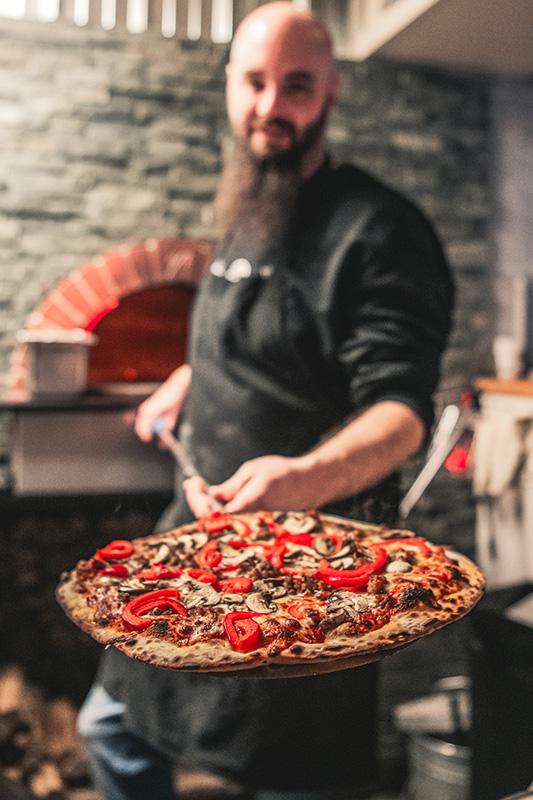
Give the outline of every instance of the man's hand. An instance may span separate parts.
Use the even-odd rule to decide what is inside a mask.
[[[257,458],[246,462],[226,481],[209,489],[209,495],[222,504],[225,512],[253,511],[262,509],[279,510],[294,510],[305,509],[321,503],[321,489],[311,472],[307,470],[304,458],[291,458],[275,455],[270,455]]]
[[[420,447],[424,434],[424,426],[417,414],[404,404],[396,401],[383,401],[369,408],[311,451],[301,456],[290,458],[277,455],[264,456],[246,462],[226,481],[216,486],[194,484],[187,496],[192,509],[200,515],[204,514],[209,497],[219,501],[226,512],[265,510],[301,510],[320,507],[330,502],[348,497],[376,484],[392,472]]]
[[[183,481],[182,485],[189,507],[197,518],[207,515],[216,510],[221,508],[221,506],[211,493],[208,485],[202,477],[198,476],[194,476]]]
[[[173,429],[180,411],[190,384],[191,371],[189,365],[184,365],[173,372],[169,377],[153,394],[140,404],[137,410],[134,422],[134,430],[142,441],[147,442],[153,438],[152,423],[159,417],[164,419],[168,428]]]

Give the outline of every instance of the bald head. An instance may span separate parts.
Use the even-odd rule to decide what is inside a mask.
[[[300,49],[306,49],[312,57],[318,58],[325,69],[334,70],[332,41],[326,26],[317,18],[310,13],[297,10],[291,2],[280,1],[262,5],[249,14],[238,27],[233,40],[230,55],[230,63],[247,57],[256,46],[263,47],[267,44],[284,51],[296,46]]]
[[[259,7],[245,18],[235,34],[227,70],[227,100],[229,117],[235,134],[241,139],[247,138],[252,153],[262,158],[287,153],[301,141],[309,141],[311,153],[305,155],[302,171],[304,175],[316,166],[315,162],[323,157],[323,130],[330,110],[337,96],[338,80],[334,64],[330,35],[324,25],[313,15],[298,10],[289,2],[273,2]],[[312,136],[306,136],[310,128]]]

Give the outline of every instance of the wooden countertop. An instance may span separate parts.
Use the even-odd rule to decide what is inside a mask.
[[[475,381],[475,387],[483,392],[490,394],[505,394],[527,396],[533,396],[533,380],[529,379],[517,380],[505,380],[494,378],[480,378]]]

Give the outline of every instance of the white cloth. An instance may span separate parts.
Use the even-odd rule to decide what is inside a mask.
[[[500,411],[480,418],[477,424],[472,449],[473,471],[473,490],[477,501],[476,520],[476,542],[478,563],[485,575],[490,588],[513,585],[533,580],[533,419],[524,416]]]

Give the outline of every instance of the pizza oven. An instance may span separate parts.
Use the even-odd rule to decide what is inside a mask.
[[[13,412],[11,432],[11,479],[13,492],[18,495],[68,495],[172,490],[173,468],[169,455],[138,441],[132,430],[134,408],[185,359],[190,312],[198,282],[210,262],[212,247],[208,243],[178,239],[174,240],[148,240],[107,253],[76,269],[52,288],[26,320],[25,339],[45,338],[44,353],[74,331],[93,334],[95,343],[89,347],[84,390],[80,393],[63,390],[67,384],[42,393],[31,391],[31,369],[35,368],[28,349],[32,344],[19,343],[13,352],[10,373],[10,390],[2,405]],[[67,348],[60,345],[58,352],[59,365],[69,369]]]

